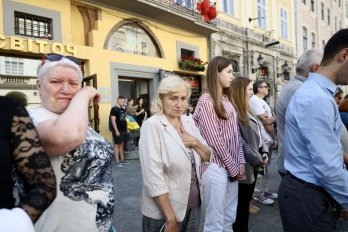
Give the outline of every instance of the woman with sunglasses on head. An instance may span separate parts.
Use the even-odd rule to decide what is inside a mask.
[[[238,122],[242,139],[243,137],[243,147],[244,155],[246,160],[245,173],[246,178],[244,180],[240,180],[238,184],[239,191],[238,192],[238,202],[236,220],[233,226],[233,232],[248,232],[248,228],[249,208],[256,181],[256,172],[254,172],[255,166],[267,164],[268,158],[268,147],[261,137],[261,129],[256,115],[250,110],[248,101],[253,94],[253,89],[252,82],[247,77],[237,77],[232,81],[231,88],[231,92],[233,103],[237,112]]]
[[[37,68],[37,87],[40,94],[41,106],[30,110],[30,114],[36,126],[44,147],[49,156],[57,178],[57,198],[45,212],[35,225],[36,231],[53,231],[57,232],[74,231],[92,232],[109,231],[114,207],[114,199],[111,163],[113,156],[113,146],[92,129],[88,123],[88,107],[91,102],[98,103],[101,97],[94,87],[81,87],[83,76],[77,59],[73,57],[66,57],[56,54],[49,54],[44,57],[42,64]]]
[[[235,109],[232,104],[230,85],[233,78],[233,69],[229,60],[225,57],[217,56],[210,61],[208,65],[206,77],[206,92],[200,97],[194,113],[194,120],[201,133],[213,151],[214,157],[211,164],[207,168],[202,175],[203,203],[205,207],[205,217],[204,232],[230,232],[236,214],[238,190],[238,180],[243,179],[244,175],[245,161],[240,140],[237,117]]]

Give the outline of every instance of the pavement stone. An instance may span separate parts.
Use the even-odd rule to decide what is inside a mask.
[[[113,167],[113,174],[115,190],[115,209],[113,219],[113,224],[118,232],[135,232],[142,231],[141,224],[142,216],[140,210],[140,197],[142,186],[142,180],[140,162],[139,160],[128,160],[129,164],[122,167]],[[271,206],[262,204],[258,202],[254,202],[254,205],[260,207],[260,212],[255,215],[250,215],[249,226],[250,232],[283,232],[281,221],[278,208],[278,202],[276,199],[274,205]],[[276,169],[273,159],[269,168],[269,187],[271,191],[277,192],[280,181],[280,177]]]

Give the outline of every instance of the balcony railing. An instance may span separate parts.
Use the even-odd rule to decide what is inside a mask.
[[[201,17],[200,16],[199,12],[196,7],[197,1],[195,0],[148,0],[148,2],[152,2],[165,7],[168,8],[172,8],[176,10],[178,12],[190,15],[197,17]]]
[[[113,0],[98,0],[97,2],[104,5],[104,7],[108,5],[113,8],[116,8],[135,13],[152,19],[170,24],[177,27],[182,28],[191,32],[198,33],[204,35],[208,35],[218,31],[216,25],[204,21],[203,17],[197,9],[197,4],[198,0],[121,0],[117,1]]]

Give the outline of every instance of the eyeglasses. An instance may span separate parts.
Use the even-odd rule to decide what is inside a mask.
[[[266,85],[267,86],[261,86],[258,88],[264,88],[268,89],[270,88]]]
[[[65,58],[73,62],[78,65],[81,65],[81,61],[75,57],[71,56],[65,56],[58,54],[54,53],[50,53],[48,54],[44,54],[42,61],[42,62],[41,66],[42,65],[44,64],[46,60],[53,61],[58,61],[64,58]]]

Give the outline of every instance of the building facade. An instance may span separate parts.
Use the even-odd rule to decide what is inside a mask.
[[[348,7],[347,0],[295,0],[295,11],[298,12],[296,19],[296,26],[297,54],[300,55],[305,51],[312,48],[324,49],[325,46],[330,37],[337,31],[348,26]],[[348,92],[348,88],[345,86],[340,86],[347,94]]]
[[[220,0],[216,2],[219,12],[217,20],[217,26],[221,31],[211,35],[212,52],[212,56],[218,55],[222,55],[230,58],[234,66],[235,74],[248,77],[253,80],[262,79],[266,81],[270,87],[270,96],[267,100],[273,107],[277,97],[283,85],[293,74],[297,56],[296,51],[295,16],[294,2],[285,0],[272,1],[268,0],[247,0],[243,1],[231,0]]]
[[[206,62],[209,58],[209,37],[211,33],[218,31],[215,26],[205,21],[191,1],[177,0],[152,0],[146,1],[102,0],[96,1],[90,0],[82,1],[78,0],[64,1],[43,0],[38,2],[33,0],[1,0],[0,5],[0,10],[3,14],[0,18],[0,94],[3,95],[9,92],[18,90],[26,94],[29,102],[29,108],[39,104],[39,99],[35,84],[36,69],[45,53],[58,53],[64,55],[72,55],[82,60],[82,69],[85,76],[84,85],[94,85],[102,95],[102,102],[97,106],[91,107],[90,114],[91,123],[106,137],[110,139],[111,135],[108,131],[108,120],[110,108],[115,104],[116,98],[120,95],[130,98],[142,97],[148,105],[154,94],[159,80],[169,73],[175,73],[190,82],[193,87],[192,105],[197,101],[202,87],[202,78],[204,73],[202,69],[196,70],[179,64],[183,57],[189,57]]]
[[[348,17],[347,12],[347,0],[295,0],[295,10],[297,13],[296,21],[297,43],[297,54],[301,54],[305,51],[312,48],[317,48],[324,49],[325,45],[329,39],[334,33],[340,29],[347,27],[347,21]]]

